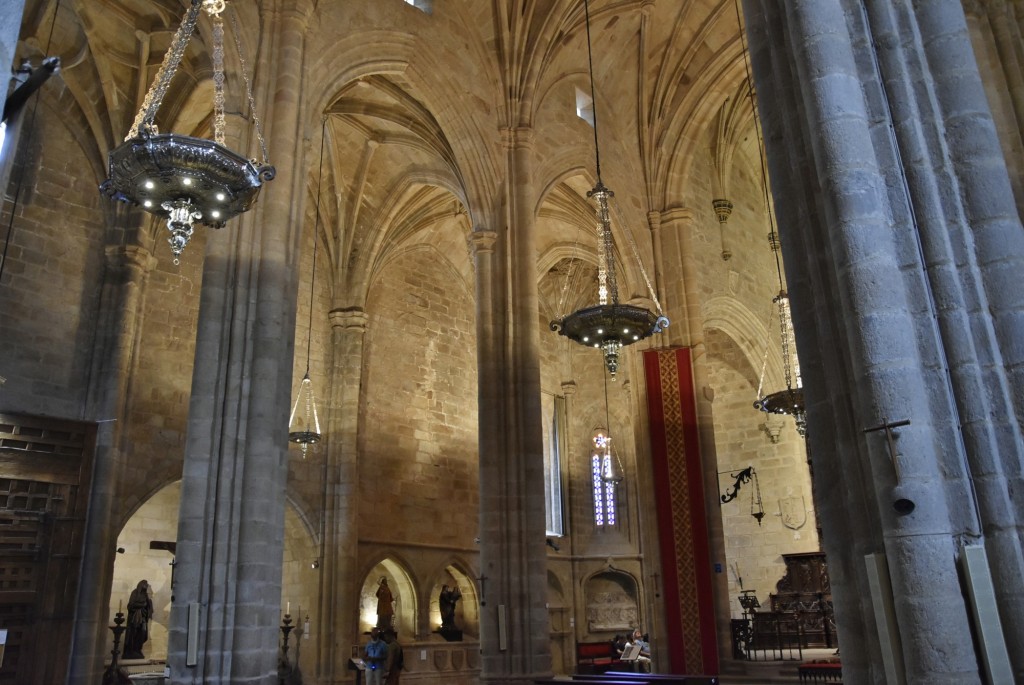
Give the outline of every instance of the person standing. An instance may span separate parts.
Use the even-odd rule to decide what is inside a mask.
[[[380,628],[374,627],[371,631],[370,636],[370,640],[364,648],[364,660],[366,667],[366,678],[365,685],[383,685],[383,676],[385,668],[385,662],[387,654],[387,644],[380,639]]]
[[[144,643],[148,641],[148,625],[153,613],[153,605],[149,593],[149,586],[147,580],[141,580],[131,593],[127,606],[127,623],[125,637],[123,659],[145,659],[142,649]]]
[[[376,592],[377,602],[377,627],[382,629],[391,628],[393,624],[394,610],[393,601],[394,599],[386,577],[381,577],[378,588]]]
[[[385,674],[385,685],[399,685],[401,672],[404,667],[404,658],[403,649],[397,639],[397,633],[392,629],[388,629],[384,631],[384,640],[387,646],[386,653],[386,657],[384,670]]]

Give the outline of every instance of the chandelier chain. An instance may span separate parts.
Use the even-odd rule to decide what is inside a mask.
[[[756,397],[759,401],[763,396],[763,391],[770,348],[770,334],[773,318],[774,320],[775,307],[771,307],[769,311],[769,318],[767,328],[769,335],[766,339],[765,349]]]
[[[619,300],[615,264],[614,247],[610,221],[609,197],[612,193],[600,185],[593,193],[598,205],[597,214],[599,238],[599,252],[598,256],[599,266],[599,304],[604,305],[608,304],[610,299],[612,304],[618,304]]]
[[[791,324],[791,313],[788,295],[783,290],[776,298],[780,314],[779,318],[781,345],[783,357],[788,362],[784,364],[784,372],[786,385],[789,390],[793,387],[793,379],[791,347],[790,332],[789,327]]]
[[[267,165],[269,157],[266,142],[262,130],[262,126],[258,115],[252,88],[248,73],[248,69],[240,38],[240,33],[235,15],[233,12],[231,15],[232,27],[232,33],[241,67],[241,73],[245,86],[251,114],[253,121],[254,127],[261,150],[263,163]]]
[[[566,268],[564,277],[558,306],[556,310],[559,316],[563,316],[566,310],[565,306],[568,295],[570,280],[573,270],[573,266],[577,261],[577,254],[581,229],[578,225],[573,247],[573,251],[569,263]]]
[[[315,294],[315,274],[320,218],[320,205],[323,170],[324,151],[325,147],[327,118],[325,116],[322,121],[322,129],[317,188],[313,244],[310,296],[310,305],[307,340],[306,379],[309,375],[314,298]]]
[[[659,316],[664,314],[662,307],[643,263],[638,246],[621,213],[617,205],[613,207],[616,214],[616,218],[619,224],[623,229],[632,253],[637,263],[639,270]]]
[[[214,140],[221,145],[225,145],[225,98],[224,89],[225,83],[224,60],[224,25],[219,13],[213,16],[213,63],[214,73],[213,77],[214,87]]]
[[[202,0],[193,0],[184,20],[174,35],[170,48],[165,55],[152,86],[146,94],[141,107],[125,139],[127,141],[138,136],[140,129],[156,133],[154,122],[157,110],[161,104],[172,79],[179,66],[195,28]]]

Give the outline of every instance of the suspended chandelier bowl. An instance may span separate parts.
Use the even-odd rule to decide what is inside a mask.
[[[767,413],[792,415],[803,414],[805,410],[803,388],[788,388],[787,389],[766,395],[754,402],[754,408]]]
[[[766,395],[755,401],[753,405],[756,409],[768,413],[794,416],[797,432],[802,437],[806,436],[807,427],[803,388],[790,388]]]
[[[662,331],[668,324],[668,319],[644,308],[626,304],[617,303],[599,305],[575,311],[558,320],[550,322],[551,329],[581,345],[605,350],[606,361],[609,365],[609,371],[614,374],[617,368],[617,353],[619,348],[635,343]],[[609,357],[615,354],[614,363]]]
[[[273,179],[276,172],[272,165],[258,165],[212,140],[177,134],[151,134],[141,131],[139,135],[126,141],[109,153],[109,177],[101,186],[101,190],[113,199],[139,205],[146,211],[167,220],[171,235],[172,252],[178,257],[187,243],[196,222],[214,228],[222,228],[226,221],[249,210],[258,196],[262,183]]]
[[[305,445],[315,444],[320,442],[322,436],[320,433],[309,431],[297,431],[289,433],[289,441],[296,444]]]
[[[192,235],[196,222],[215,228],[223,227],[227,221],[251,208],[263,183],[274,178],[276,169],[267,162],[266,146],[255,111],[255,104],[236,28],[235,38],[253,122],[263,153],[263,164],[249,160],[225,147],[225,94],[224,27],[221,15],[226,7],[225,0],[191,0],[187,13],[173,38],[161,65],[124,142],[108,154],[109,178],[100,185],[101,191],[112,199],[139,205],[146,211],[166,220],[175,264]],[[208,139],[173,133],[160,133],[156,125],[156,115],[193,35],[201,10],[209,14],[212,25],[213,101],[213,138]]]

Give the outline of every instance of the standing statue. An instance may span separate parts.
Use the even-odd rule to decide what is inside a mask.
[[[377,627],[382,628],[388,628],[392,627],[394,615],[393,596],[388,584],[386,577],[381,577],[378,588],[376,592],[377,601]]]
[[[462,597],[460,589],[456,586],[451,588],[446,584],[442,586],[439,598],[439,606],[441,617],[441,630],[456,630],[455,621],[456,602]]]
[[[142,651],[143,644],[148,641],[148,626],[153,614],[153,604],[149,594],[149,586],[147,580],[141,580],[131,593],[127,606],[127,626],[125,634],[124,650],[123,659],[144,659],[145,657]]]

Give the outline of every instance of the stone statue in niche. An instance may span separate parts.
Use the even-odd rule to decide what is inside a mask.
[[[394,598],[390,588],[386,577],[381,577],[376,593],[377,603],[377,627],[382,628],[391,628],[393,624],[394,614]]]
[[[456,629],[455,620],[456,603],[462,596],[460,589],[457,586],[451,587],[446,584],[442,586],[439,598],[439,606],[441,617],[441,630]]]
[[[444,584],[440,593],[438,601],[441,618],[441,624],[439,632],[447,641],[461,641],[463,637],[463,632],[455,625],[455,618],[456,604],[462,596],[461,591],[457,585],[451,586]]]
[[[141,580],[130,595],[127,606],[127,622],[124,646],[124,659],[145,659],[142,650],[144,643],[148,641],[148,634],[149,622],[153,615],[153,604],[149,594],[149,586],[147,580]]]

